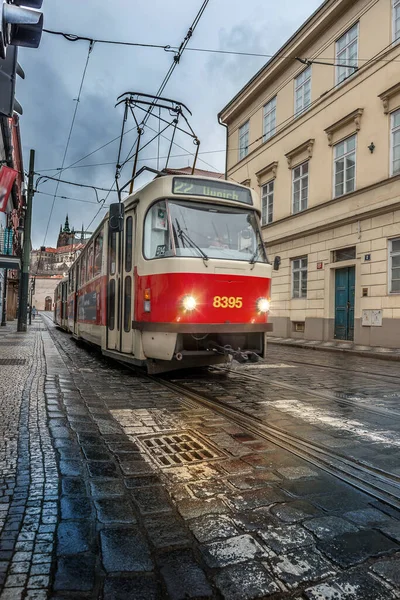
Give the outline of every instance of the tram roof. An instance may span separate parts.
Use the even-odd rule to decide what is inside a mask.
[[[125,209],[129,208],[132,204],[137,202],[145,194],[151,194],[154,199],[161,198],[185,198],[189,200],[193,198],[208,202],[216,201],[236,206],[240,205],[244,207],[260,210],[260,208],[257,204],[253,189],[239,183],[209,176],[197,175],[192,175],[185,173],[175,173],[173,174],[164,174],[156,177],[151,181],[140,188],[124,199]],[[252,204],[213,195],[201,195],[193,193],[189,194],[181,194],[173,192],[173,181],[178,178],[179,179],[202,181],[209,182],[210,187],[223,184],[245,190],[251,193]]]

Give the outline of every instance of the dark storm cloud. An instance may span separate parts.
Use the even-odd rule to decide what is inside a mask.
[[[25,111],[20,121],[25,163],[27,169],[30,148],[35,148],[37,170],[60,168],[88,50],[87,42],[71,42],[44,33],[39,50],[21,49],[19,59],[26,73],[26,80],[18,83],[17,96]],[[65,165],[69,165],[119,135],[123,110],[114,108],[117,96],[127,90],[155,93],[173,59],[172,54],[154,50],[95,45],[89,63]],[[163,0],[140,4],[129,0],[115,0],[111,3],[104,0],[44,0],[45,28],[111,39],[179,45],[201,4],[200,0],[170,0],[167,6]],[[192,124],[202,143],[198,167],[223,170],[225,133],[217,123],[216,115],[224,105],[263,64],[263,59],[244,57],[226,57],[186,52],[169,83],[164,95],[186,102],[193,112]],[[281,0],[278,7],[274,1],[211,0],[191,41],[191,46],[267,52],[272,54],[317,6],[317,0]],[[113,184],[115,164],[86,168],[81,166],[116,162],[118,144],[114,142],[62,174],[64,179],[109,188]],[[71,224],[80,227],[83,222],[88,224],[97,211],[97,206],[57,198],[46,243],[55,244],[59,226],[68,210]],[[37,195],[34,200],[33,227],[33,246],[42,245],[52,202],[52,196]],[[96,201],[92,191],[61,184],[57,194],[75,198]],[[179,136],[176,141],[191,153],[195,150],[190,139]],[[183,156],[172,160],[172,166],[186,166],[191,157]],[[144,151],[144,156],[154,158],[158,150],[154,144]],[[55,183],[46,183],[39,187],[48,194],[54,191]],[[125,157],[135,138],[132,132],[124,145]],[[122,182],[129,178],[130,166],[123,171]],[[167,141],[161,142],[161,155],[167,152]],[[180,148],[174,147],[173,154],[185,154]],[[150,161],[149,165],[156,167],[156,161]],[[149,121],[149,125],[156,128],[155,122]]]

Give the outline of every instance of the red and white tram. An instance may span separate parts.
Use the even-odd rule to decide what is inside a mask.
[[[247,187],[220,180],[190,176],[164,176],[158,177],[125,200],[122,231],[113,231],[107,214],[68,273],[68,280],[60,283],[56,291],[55,323],[70,330],[74,337],[100,346],[104,354],[133,364],[145,366],[152,373],[187,367],[210,365],[224,361],[227,354],[242,360],[264,355],[266,332],[272,329],[268,319],[272,267],[267,259],[259,225],[259,200],[256,193]],[[63,309],[66,295],[67,307]]]

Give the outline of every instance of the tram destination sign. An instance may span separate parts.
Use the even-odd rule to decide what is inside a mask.
[[[249,205],[253,204],[250,190],[227,182],[187,178],[175,177],[173,181],[172,191],[174,194],[194,196],[203,196],[235,201]]]

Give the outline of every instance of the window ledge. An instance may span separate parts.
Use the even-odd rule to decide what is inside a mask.
[[[364,108],[358,108],[324,130],[328,138],[328,145],[331,146],[335,144],[342,139],[358,132],[361,127],[361,117],[364,111]]]

